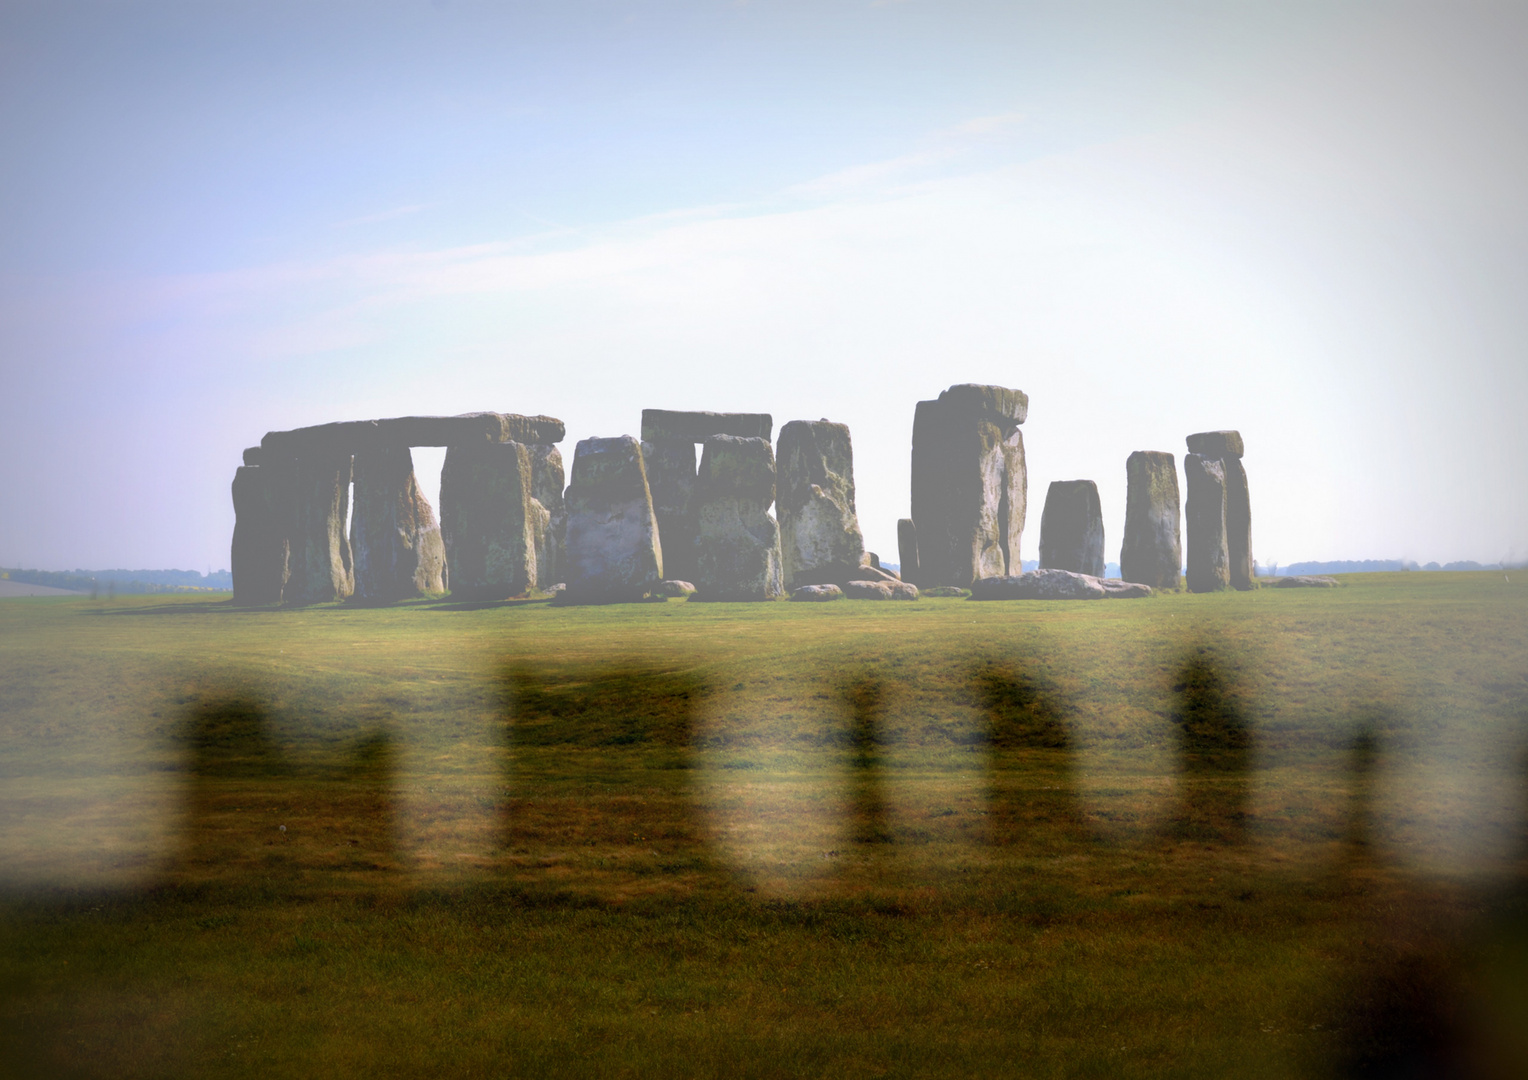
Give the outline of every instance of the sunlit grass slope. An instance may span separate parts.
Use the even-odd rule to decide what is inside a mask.
[[[650,604],[603,608],[422,603],[384,609],[252,610],[192,599],[13,600],[0,603],[0,912],[0,1071],[41,1075],[859,1075],[1194,1076],[1380,1075],[1397,1060],[1435,1060],[1483,1075],[1516,1075],[1528,1052],[1515,1009],[1528,1014],[1528,935],[1523,932],[1524,751],[1528,744],[1528,585],[1498,573],[1346,576],[1345,587],[1107,602]]]

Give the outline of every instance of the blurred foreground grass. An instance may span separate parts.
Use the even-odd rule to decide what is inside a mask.
[[[1447,1075],[1521,1076],[1528,1061],[1528,951],[1523,864],[1528,698],[1528,586],[1496,573],[1351,575],[1345,588],[1085,603],[650,604],[594,609],[420,603],[387,609],[244,610],[194,599],[10,600],[0,607],[0,1070],[20,1075],[866,1075],[1186,1076],[1393,1075],[1402,1063]]]

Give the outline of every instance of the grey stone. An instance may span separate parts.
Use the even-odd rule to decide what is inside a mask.
[[[844,581],[855,580],[882,581],[888,582],[902,580],[898,574],[879,567],[868,565],[863,565],[848,570],[837,580],[841,585]]]
[[[956,598],[970,596],[970,590],[951,586],[935,586],[920,590],[920,595],[924,597],[947,598]]]
[[[898,519],[897,527],[900,569],[900,574],[904,580],[915,581],[919,578],[919,563],[916,528],[912,519]]]
[[[476,442],[448,447],[441,478],[441,523],[447,563],[446,583],[453,597],[478,601],[497,601],[524,594],[537,585],[537,534],[549,526],[547,511],[534,500],[529,448],[519,442]]]
[[[1052,481],[1042,515],[1039,564],[1041,569],[1058,569],[1099,578],[1104,574],[1104,532],[1100,501],[1095,483],[1090,480]]]
[[[730,436],[771,439],[773,431],[771,414],[643,409],[641,435],[643,442],[673,441],[699,443],[714,435],[725,434]]]
[[[955,407],[974,413],[986,413],[1016,425],[1022,425],[1027,418],[1028,402],[1027,394],[1021,391],[993,385],[971,384],[956,384],[941,392],[939,400]]]
[[[445,553],[441,532],[432,508],[417,484],[410,448],[401,446],[362,450],[354,456],[354,505],[351,515],[351,544],[354,563],[356,599],[374,602],[389,602],[425,594],[444,592]]]
[[[245,466],[238,468],[231,488],[236,518],[230,556],[234,602],[243,605],[280,603],[287,581],[288,565],[289,500],[277,468]]]
[[[659,596],[676,598],[690,596],[696,592],[696,586],[688,581],[673,579],[666,579],[659,582],[655,591]]]
[[[850,599],[887,600],[918,600],[920,591],[912,584],[896,581],[881,581],[849,580],[842,585],[843,594]]]
[[[983,578],[972,584],[971,600],[1066,599],[1094,600],[1106,598],[1107,591],[1099,577],[1057,569],[1041,569],[1018,575]]]
[[[692,501],[696,514],[695,556],[697,600],[762,601],[784,596],[779,528],[768,510],[775,497],[775,459],[768,439],[716,435],[706,439]]]
[[[912,449],[911,504],[917,542],[917,584],[969,586],[977,578],[1005,574],[1011,566],[1016,567],[1027,502],[1027,478],[1022,437],[1015,419],[983,404],[1009,402],[1009,413],[1015,412],[1018,392],[999,387],[953,387],[938,400],[918,402],[915,412]]]
[[[823,602],[844,599],[844,592],[842,588],[834,584],[801,586],[791,591],[790,597],[791,601],[816,602]]]
[[[534,587],[544,590],[561,580],[566,538],[567,515],[564,495],[565,477],[564,466],[560,451],[550,444],[527,445],[530,460],[532,497],[545,512],[545,527],[538,530],[535,540],[536,556],[536,577]],[[541,514],[535,516],[540,523]]]
[[[352,473],[352,455],[347,451],[316,449],[296,460],[292,467],[290,544],[288,558],[289,577],[283,593],[283,602],[301,604],[335,601],[348,597],[353,589],[351,550],[345,527]]]
[[[454,446],[511,441],[533,444],[560,442],[566,435],[563,421],[550,417],[480,412],[451,417],[427,417],[419,416],[334,423],[267,433],[260,442],[263,451],[283,456],[295,456],[317,452],[355,451],[376,446]]]
[[[246,448],[243,452],[242,456],[243,464],[250,467],[258,467],[261,463],[262,450],[259,446]]]
[[[1240,458],[1244,455],[1243,439],[1238,431],[1231,430],[1198,433],[1187,436],[1186,442],[1189,451],[1202,457],[1211,459]]]
[[[690,503],[696,479],[697,457],[695,443],[688,440],[660,439],[643,441],[642,446],[645,467],[664,553],[666,572],[680,578],[694,578],[695,516]]]
[[[1282,588],[1299,588],[1304,587],[1327,588],[1339,587],[1340,583],[1335,578],[1318,575],[1297,575],[1277,578],[1274,583],[1275,587]]]
[[[568,517],[566,549],[566,599],[577,604],[638,601],[664,578],[664,560],[640,443],[630,436],[584,439],[577,444],[566,499]]]
[[[1224,471],[1226,491],[1226,529],[1229,582],[1234,589],[1245,591],[1254,588],[1255,566],[1251,543],[1250,501],[1246,471],[1239,457],[1225,457],[1221,462]]]
[[[1147,584],[1155,589],[1174,590],[1180,587],[1183,555],[1180,529],[1181,507],[1175,458],[1168,452],[1136,451],[1127,458],[1127,498],[1123,542],[1120,557],[1120,573],[1125,580]]]
[[[1154,590],[1150,585],[1113,579],[1099,579],[1100,583],[1104,590],[1106,599],[1146,598],[1152,595]]]
[[[1193,592],[1221,591],[1229,587],[1229,558],[1226,529],[1226,493],[1225,470],[1221,461],[1190,453],[1185,457],[1184,468],[1186,482],[1187,586]]]
[[[789,421],[780,431],[777,453],[777,504],[784,574],[787,586],[838,582],[866,563],[867,558],[855,506],[852,445],[847,425],[824,421]]]

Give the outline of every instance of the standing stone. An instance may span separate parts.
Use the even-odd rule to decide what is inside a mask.
[[[1020,426],[1027,417],[1027,397],[1019,390],[963,383],[945,390],[937,400],[918,402],[913,429],[911,502],[918,547],[917,585],[969,587],[977,578],[1004,575],[1019,563],[1019,544],[1027,510],[1027,472]]]
[[[280,470],[271,464],[261,467],[247,465],[238,468],[232,485],[232,495],[236,516],[230,559],[235,604],[244,605],[280,603],[286,585],[288,570],[288,503],[280,482]]]
[[[696,530],[691,500],[696,479],[697,456],[695,443],[687,439],[660,437],[649,440],[644,436],[642,452],[665,558],[665,569],[672,578],[689,580],[694,577],[694,543]],[[644,411],[644,428],[648,425]]]
[[[361,449],[354,458],[354,506],[351,516],[351,542],[355,572],[355,598],[372,602],[389,602],[444,590],[445,552],[441,532],[432,508],[417,484],[410,447],[400,445]]]
[[[532,498],[546,511],[546,526],[536,541],[537,567],[536,587],[546,591],[562,579],[567,517],[564,495],[565,477],[564,465],[559,449],[549,444],[528,445],[531,466]]]
[[[899,519],[897,525],[900,568],[899,575],[904,581],[913,582],[918,579],[919,563],[916,528],[912,519]]]
[[[775,501],[775,458],[768,439],[716,435],[705,440],[694,495],[697,528],[695,555],[697,599],[759,602],[784,595],[779,527],[767,509]]]
[[[1225,590],[1229,585],[1229,560],[1226,531],[1226,493],[1225,472],[1221,461],[1190,453],[1185,457],[1187,549],[1187,587],[1193,593]]]
[[[333,601],[347,598],[353,590],[351,550],[345,527],[352,473],[352,456],[348,449],[339,450],[315,445],[293,464],[290,542],[288,559],[289,577],[283,596],[284,602],[302,604]]]
[[[1176,590],[1181,585],[1182,548],[1180,526],[1180,497],[1175,460],[1171,453],[1137,450],[1127,458],[1127,500],[1123,542],[1120,557],[1121,577],[1126,581],[1148,585],[1155,589]]]
[[[777,503],[784,576],[788,587],[843,582],[867,560],[855,505],[852,446],[847,425],[822,420],[785,423],[779,434],[777,456],[778,488]]]
[[[1228,554],[1228,572],[1230,585],[1240,591],[1253,588],[1254,562],[1250,537],[1250,500],[1246,473],[1241,461],[1244,454],[1244,442],[1239,432],[1234,430],[1194,433],[1186,438],[1188,449],[1201,457],[1220,461],[1224,472],[1226,503],[1225,523]]]
[[[446,582],[453,597],[474,601],[496,601],[523,594],[537,584],[537,537],[549,527],[549,513],[532,497],[533,483],[530,451],[523,443],[511,442],[476,442],[448,447],[441,478],[441,523],[447,567]]]
[[[565,596],[571,603],[602,603],[640,600],[664,578],[662,550],[640,442],[629,436],[584,439],[576,445],[571,481],[566,493],[567,522]]]
[[[1100,500],[1095,483],[1089,480],[1051,482],[1042,516],[1039,569],[1058,569],[1099,578],[1104,574],[1104,533]]]

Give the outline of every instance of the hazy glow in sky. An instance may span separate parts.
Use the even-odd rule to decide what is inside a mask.
[[[642,407],[733,409],[848,422],[854,435],[860,511],[868,545],[894,559],[896,518],[905,516],[913,404],[955,382],[996,382],[1029,392],[1030,517],[1022,553],[1033,558],[1048,482],[1087,476],[1100,483],[1111,559],[1121,539],[1125,458],[1136,448],[1183,452],[1187,432],[1233,426],[1246,436],[1258,558],[1528,559],[1528,362],[1528,115],[1528,10],[1518,6],[817,3],[805,4],[11,3],[0,10],[0,519],[0,566],[227,566],[233,468],[265,431],[339,419],[486,409],[560,415],[577,438],[637,432]]]

